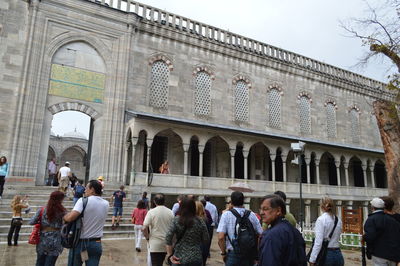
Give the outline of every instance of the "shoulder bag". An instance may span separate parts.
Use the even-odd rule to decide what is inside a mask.
[[[334,226],[327,239],[324,239],[322,243],[321,248],[316,260],[315,265],[320,266],[324,265],[325,263],[328,247],[329,242],[337,225],[338,221],[338,219],[336,215],[335,216]],[[312,251],[314,247],[315,238],[313,238],[311,247],[307,255],[307,261],[309,261]]]
[[[40,240],[41,224],[42,217],[44,209],[44,207],[42,207],[40,213],[39,212],[38,222],[34,225],[30,236],[28,242],[30,244],[35,245],[39,244]]]
[[[75,248],[79,242],[82,229],[83,222],[82,220],[88,200],[87,196],[82,198],[83,208],[81,213],[77,218],[77,219],[71,222],[64,224],[61,229],[61,245],[66,248]]]

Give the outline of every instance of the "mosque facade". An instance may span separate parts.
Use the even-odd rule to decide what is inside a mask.
[[[312,222],[318,215],[318,200],[326,194],[336,200],[338,208],[366,208],[370,198],[387,194],[387,184],[383,150],[371,102],[377,99],[390,99],[394,96],[385,89],[385,84],[331,65],[175,14],[130,0],[29,0],[5,0],[0,3],[0,35],[2,39],[0,47],[0,87],[1,97],[0,114],[8,119],[1,120],[0,152],[9,158],[13,178],[30,179],[38,185],[44,184],[49,149],[54,139],[51,135],[51,123],[53,115],[65,111],[79,111],[91,117],[91,124],[87,152],[90,165],[89,178],[104,175],[109,183],[129,185],[133,193],[140,194],[143,190],[152,193],[163,192],[172,198],[179,194],[210,194],[221,207],[230,193],[228,187],[238,181],[244,182],[254,189],[253,193],[246,194],[248,205],[257,211],[260,197],[277,190],[285,191],[288,197],[287,205],[296,216],[299,212],[299,183],[302,181],[306,223]],[[297,158],[291,149],[291,144],[299,141],[306,142],[304,154],[300,157],[301,167],[293,163]],[[167,159],[169,163],[169,174],[159,174],[159,167]]]

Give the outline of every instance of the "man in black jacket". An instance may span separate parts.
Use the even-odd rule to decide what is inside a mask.
[[[372,255],[372,260],[375,266],[381,265],[396,266],[398,261],[400,263],[400,223],[388,215],[383,212],[385,204],[383,200],[379,198],[374,198],[371,202],[372,212],[368,217],[364,225],[364,229],[365,233],[364,238],[367,244],[367,255]]]

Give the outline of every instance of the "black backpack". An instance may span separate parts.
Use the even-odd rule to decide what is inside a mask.
[[[228,235],[228,239],[234,249],[234,252],[242,258],[251,259],[257,259],[258,255],[258,245],[257,247],[258,242],[255,230],[249,218],[251,211],[246,210],[243,217],[234,209],[230,209],[231,213],[236,217],[236,220],[234,234],[234,239],[230,239]]]
[[[63,247],[68,248],[72,248],[76,247],[79,241],[82,229],[83,222],[82,220],[84,212],[85,209],[88,201],[88,197],[84,197],[82,198],[83,204],[83,208],[81,213],[76,220],[73,221],[69,223],[64,224],[61,229],[61,243]]]

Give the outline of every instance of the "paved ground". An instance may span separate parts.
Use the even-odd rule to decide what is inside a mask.
[[[118,265],[122,266],[126,265],[141,266],[147,266],[146,259],[147,251],[145,247],[145,242],[143,239],[142,252],[139,253],[134,250],[134,241],[129,239],[130,240],[103,240],[103,254],[100,265],[106,266],[113,265]],[[36,257],[35,247],[28,244],[21,244],[16,247],[9,247],[3,244],[4,245],[0,245],[0,265],[5,266],[16,266],[35,265]],[[212,266],[217,265],[224,265],[219,255],[219,250],[217,246],[216,237],[214,237],[211,252],[211,258],[206,265]],[[343,251],[345,258],[345,265],[361,265],[360,257],[361,253],[357,251],[348,251]],[[59,258],[56,265],[67,265],[67,258],[68,250],[65,250]],[[368,265],[372,265],[369,262]]]

